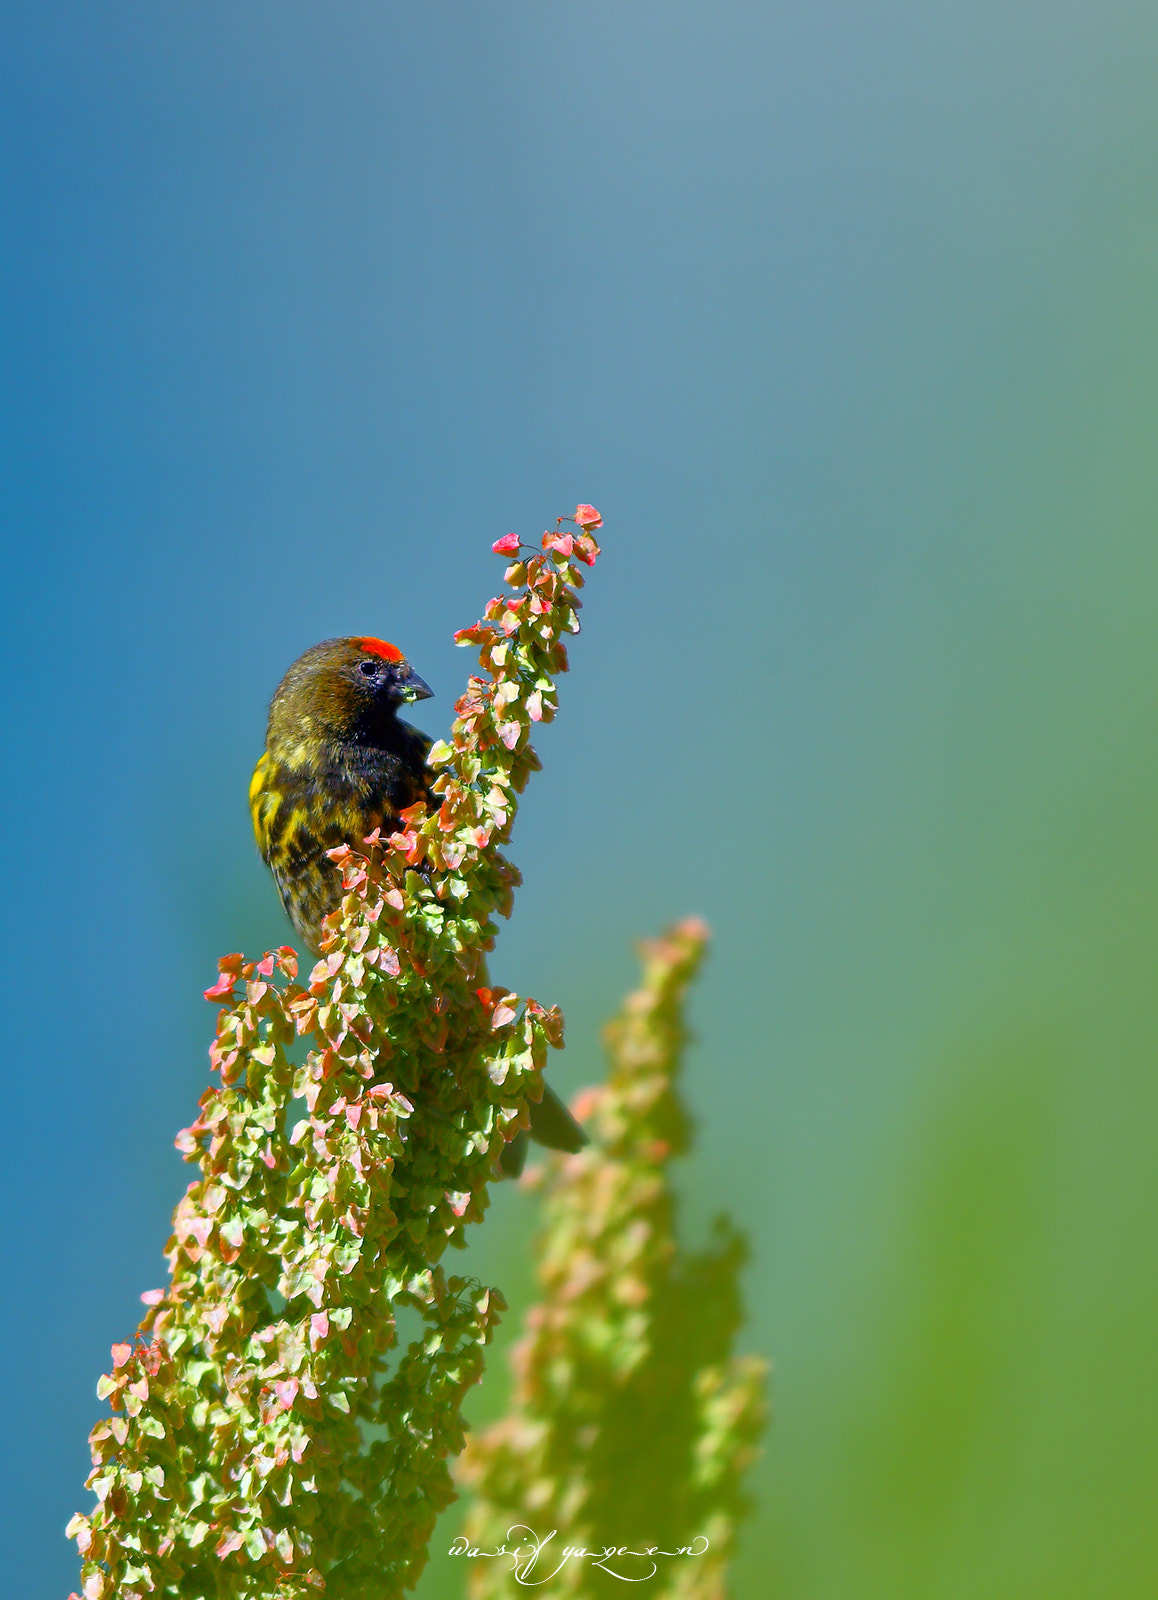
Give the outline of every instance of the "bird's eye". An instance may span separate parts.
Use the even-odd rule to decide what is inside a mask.
[[[372,660],[362,660],[359,665],[359,670],[364,677],[371,678],[375,677],[379,671],[379,667],[378,663]]]

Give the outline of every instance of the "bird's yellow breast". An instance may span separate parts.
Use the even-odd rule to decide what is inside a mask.
[[[277,788],[270,785],[271,759],[267,750],[257,762],[249,788],[249,802],[254,831],[259,848],[264,855],[268,855],[271,833],[271,826],[282,804],[283,795]]]

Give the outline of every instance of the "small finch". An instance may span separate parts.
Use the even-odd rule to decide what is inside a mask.
[[[248,795],[258,849],[273,875],[285,912],[308,948],[318,955],[324,917],[340,904],[342,877],[326,852],[344,843],[358,843],[378,827],[385,836],[395,830],[400,812],[421,801],[432,803],[426,759],[432,741],[397,717],[399,706],[431,697],[432,692],[394,645],[373,637],[328,639],[307,650],[287,671],[271,701],[265,749],[254,772]],[[585,1134],[549,1087],[531,1109],[531,1137],[549,1148],[574,1152],[588,1142]],[[525,1137],[520,1134],[504,1148],[502,1170],[517,1175],[525,1158]]]

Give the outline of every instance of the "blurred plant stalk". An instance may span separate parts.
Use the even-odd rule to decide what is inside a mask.
[[[747,1252],[743,1235],[724,1218],[717,1219],[710,1246],[694,1254],[678,1245],[668,1164],[689,1148],[691,1126],[677,1087],[684,1044],[684,996],[704,953],[707,929],[688,919],[642,947],[643,981],[604,1032],[612,1065],[606,1086],[586,1091],[573,1108],[594,1135],[592,1147],[541,1168],[546,1216],[537,1256],[542,1297],[529,1314],[527,1333],[513,1351],[514,1391],[509,1414],[468,1441],[458,1472],[475,1493],[464,1534],[472,1600],[502,1600],[550,1577],[551,1592],[579,1596],[606,1592],[610,1577],[643,1582],[655,1600],[721,1600],[739,1525],[750,1508],[741,1485],[765,1422],[766,1362],[731,1352],[742,1317],[737,1278]],[[489,1555],[501,1544],[513,1554]]]

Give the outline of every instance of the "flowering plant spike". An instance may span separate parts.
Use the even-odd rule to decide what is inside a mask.
[[[605,1031],[612,1063],[608,1082],[575,1105],[597,1134],[590,1149],[548,1164],[545,1228],[538,1249],[542,1301],[529,1313],[527,1333],[512,1353],[516,1380],[509,1414],[468,1441],[459,1472],[476,1493],[461,1543],[489,1558],[469,1561],[470,1600],[501,1600],[548,1578],[552,1594],[605,1596],[610,1578],[643,1583],[654,1600],[721,1600],[738,1525],[749,1508],[741,1484],[764,1424],[765,1362],[730,1351],[742,1317],[736,1278],[747,1252],[743,1236],[721,1217],[709,1249],[691,1254],[678,1247],[668,1163],[688,1148],[691,1128],[676,1085],[684,1037],[683,996],[703,954],[704,924],[688,919],[644,947],[644,980]],[[545,1547],[528,1567],[529,1553],[540,1539]],[[614,1554],[601,1568],[597,1562],[609,1546]],[[490,1554],[505,1542],[509,1555]]]
[[[353,841],[330,853],[343,874],[344,901],[327,921],[321,958],[302,982],[288,946],[253,961],[227,955],[206,998],[222,1003],[210,1060],[219,1077],[176,1145],[200,1171],[174,1212],[169,1285],[142,1295],[147,1311],[134,1338],[112,1346],[112,1369],[97,1385],[113,1412],[90,1433],[96,1507],[68,1524],[83,1556],[82,1599],[292,1600],[323,1593],[332,1600],[390,1600],[418,1581],[436,1513],[455,1496],[447,1461],[463,1447],[462,1397],[482,1373],[482,1349],[504,1304],[498,1292],[444,1272],[440,1257],[486,1209],[487,1187],[505,1143],[527,1126],[549,1048],[562,1045],[561,1015],[489,983],[485,961],[520,876],[502,853],[526,779],[540,765],[528,738],[533,722],[552,720],[567,634],[577,632],[581,566],[595,563],[598,513],[585,504],[506,569],[515,594],[490,600],[482,620],[455,638],[477,648],[484,675],[471,676],[449,738],[430,750],[440,808],[411,807],[392,836]],[[400,1352],[395,1330],[400,1307],[419,1313],[422,1333]],[[297,1036],[310,1045],[301,1065],[288,1052]]]

